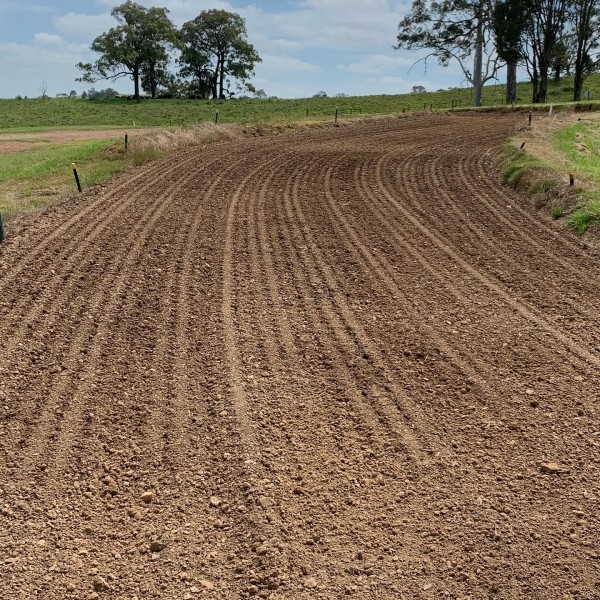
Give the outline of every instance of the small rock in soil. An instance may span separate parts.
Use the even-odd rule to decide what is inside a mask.
[[[212,496],[214,497],[211,497],[209,502],[211,507],[216,508],[220,506],[222,502],[221,501],[218,497]]]
[[[313,589],[317,587],[317,582],[315,578],[312,577],[305,580],[304,586],[309,589]]]
[[[154,496],[153,492],[147,491],[142,494],[140,498],[143,502],[148,504],[152,502]]]
[[[199,582],[202,587],[209,590],[213,590],[215,589],[215,585],[210,581],[208,580],[203,579],[199,580]]]
[[[110,589],[110,588],[106,580],[101,577],[96,577],[93,581],[93,586],[94,590],[99,591],[105,591]]]
[[[164,543],[159,541],[152,541],[150,545],[150,551],[154,553],[156,552],[160,552],[166,548],[168,546]]]
[[[541,465],[540,469],[542,473],[549,474],[557,474],[561,472],[561,470],[558,464],[554,463],[545,463]]]

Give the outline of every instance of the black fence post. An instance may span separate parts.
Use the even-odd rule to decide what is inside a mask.
[[[72,163],[71,165],[74,175],[77,186],[80,193],[82,192],[82,188],[75,163]]]
[[[2,243],[4,241],[5,237],[4,229],[3,225],[2,216],[0,212],[0,243]]]

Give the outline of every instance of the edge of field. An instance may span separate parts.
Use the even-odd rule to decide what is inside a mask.
[[[90,190],[133,168],[164,157],[168,154],[188,148],[221,142],[231,142],[257,136],[276,135],[299,129],[349,126],[355,123],[384,118],[401,118],[409,115],[368,115],[342,120],[336,123],[325,121],[307,121],[299,123],[286,123],[276,122],[258,125],[223,124],[203,123],[181,129],[167,128],[146,129],[142,131],[130,131],[127,150],[124,137],[105,139],[92,139],[54,143],[44,139],[34,140],[30,148],[15,152],[0,153],[0,214],[10,230],[14,225],[14,221],[30,213],[37,213],[49,207],[59,206],[77,196],[75,181],[71,166],[75,162],[84,191]]]
[[[571,111],[534,118],[530,127],[527,121],[503,149],[499,159],[502,182],[523,194],[531,209],[544,212],[567,228],[587,239],[600,238],[600,114],[590,114],[583,118]]]

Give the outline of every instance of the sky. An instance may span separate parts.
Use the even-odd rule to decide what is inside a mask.
[[[411,0],[137,0],[141,5],[167,7],[171,19],[178,26],[196,17],[204,9],[219,8],[239,13],[247,20],[248,38],[264,61],[257,65],[252,83],[258,89],[264,89],[267,95],[288,98],[308,97],[322,90],[331,96],[341,93],[351,95],[393,94],[410,92],[414,85],[424,86],[428,91],[464,85],[464,77],[456,64],[441,69],[434,60],[415,64],[422,55],[394,50],[399,22],[410,8]],[[79,62],[93,62],[97,56],[88,49],[93,39],[116,24],[110,13],[119,0],[0,0],[0,97],[11,98],[18,95],[36,97],[45,81],[49,96],[75,91],[79,94],[91,86],[74,81],[81,74],[75,66]],[[96,89],[111,87],[125,93],[133,93],[133,84],[127,78],[114,83],[101,81],[95,84]]]

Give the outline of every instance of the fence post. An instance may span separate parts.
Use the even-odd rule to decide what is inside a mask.
[[[72,163],[71,165],[74,175],[77,186],[80,193],[82,192],[82,188],[75,163]]]
[[[2,218],[1,212],[0,214],[0,242],[1,244],[4,240],[5,236]]]
[[[217,109],[215,116],[215,124],[218,124],[219,120],[219,112]]]
[[[338,121],[338,108],[336,108],[335,113],[335,123],[339,122]]]

